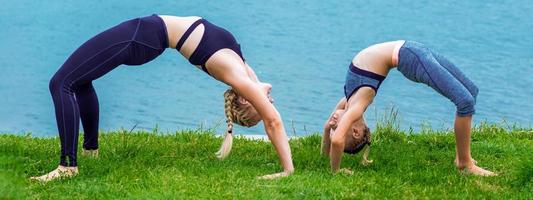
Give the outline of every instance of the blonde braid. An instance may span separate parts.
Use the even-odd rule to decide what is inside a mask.
[[[251,119],[246,116],[250,111],[250,109],[254,109],[253,107],[249,107],[243,108],[239,103],[239,96],[233,89],[229,89],[224,92],[224,108],[226,117],[227,127],[223,142],[219,150],[216,154],[217,158],[222,159],[228,156],[231,150],[232,146],[233,134],[232,135],[233,127],[233,123],[236,123],[242,126],[250,127],[255,125],[260,121],[255,121]]]
[[[233,90],[229,89],[224,92],[224,109],[226,118],[227,126],[226,133],[225,133],[223,142],[218,152],[215,153],[216,157],[222,160],[223,159],[228,156],[231,150],[232,146],[233,134],[232,135],[233,124],[233,120],[235,117],[233,113],[234,107],[235,109],[234,102],[237,96],[235,92]]]
[[[233,125],[233,117],[234,119],[233,110],[234,110],[233,106],[233,102],[236,96],[236,95],[233,91],[228,89],[224,94],[224,100],[225,100],[224,104],[224,108],[226,117],[227,127],[226,132],[231,134],[232,133]]]

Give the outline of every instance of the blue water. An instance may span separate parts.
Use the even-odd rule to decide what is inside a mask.
[[[475,121],[506,122],[530,126],[533,116],[533,16],[533,5],[530,0],[408,1],[373,0],[339,1],[299,0],[249,1],[224,0],[216,1],[201,0],[189,1],[143,1],[139,0],[121,1],[3,1],[0,10],[0,133],[31,133],[38,136],[53,136],[57,133],[52,102],[48,89],[48,81],[69,55],[81,44],[92,36],[127,19],[158,13],[184,16],[191,15],[201,16],[231,31],[241,43],[245,57],[261,79],[274,85],[273,94],[289,134],[303,135],[318,131],[334,105],[343,94],[343,80],[349,63],[356,52],[373,43],[399,39],[413,40],[425,43],[445,55],[464,71],[480,88]],[[160,130],[165,131],[203,127],[224,127],[222,93],[227,87],[192,66],[174,50],[168,50],[157,59],[140,67],[121,67],[94,82],[100,100],[101,112],[101,130],[128,129],[138,123],[138,128],[151,129],[158,125]],[[410,82],[394,69],[381,87],[380,92],[366,115],[368,123],[374,124],[377,116],[394,106],[399,109],[401,129],[420,128],[423,123],[437,129],[451,128],[455,110],[453,104],[428,87]],[[250,129],[239,128],[236,132],[246,134],[264,134],[260,126]]]

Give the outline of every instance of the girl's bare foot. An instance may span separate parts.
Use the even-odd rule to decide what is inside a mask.
[[[279,178],[286,177],[292,174],[292,171],[291,173],[287,172],[279,172],[281,173],[270,174],[258,177],[257,177],[258,179],[267,180],[271,180]]]
[[[73,177],[74,176],[78,174],[78,168],[76,167],[67,167],[59,165],[56,169],[44,175],[37,177],[32,177],[29,179],[34,180],[45,182],[51,181],[56,179]]]
[[[498,174],[484,169],[477,166],[473,164],[460,170],[461,173],[466,175],[471,174],[481,176],[498,176]]]
[[[83,149],[82,152],[82,156],[97,158],[98,158],[99,154],[99,153],[98,149],[93,150],[89,150]]]
[[[477,166],[477,161],[476,161],[473,159],[471,159],[471,163],[464,165],[459,164],[459,162],[457,158],[456,158],[454,162],[455,166],[461,171],[459,172],[465,175],[472,174],[482,176],[495,176],[499,175],[495,173],[484,169]]]

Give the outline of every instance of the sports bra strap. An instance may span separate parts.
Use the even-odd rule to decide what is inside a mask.
[[[200,19],[196,21],[186,30],[186,31],[180,39],[176,46],[176,50],[180,51],[181,49],[181,48],[186,40],[195,29],[196,27],[202,23],[203,23],[204,19]]]

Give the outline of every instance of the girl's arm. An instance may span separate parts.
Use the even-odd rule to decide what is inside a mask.
[[[333,117],[333,116],[336,111],[337,110],[341,109],[344,110],[346,105],[346,98],[344,97],[339,100],[339,101],[326,121],[324,125],[324,128],[322,140],[322,145],[321,147],[322,151],[322,155],[329,156],[331,141],[331,128],[332,128],[329,122],[330,122],[330,118]]]
[[[342,159],[342,156],[345,145],[345,137],[350,134],[353,125],[356,121],[360,120],[363,115],[365,110],[372,101],[375,94],[374,90],[370,88],[366,87],[362,87],[351,97],[351,101],[349,103],[349,107],[345,114],[340,120],[331,140],[330,158],[331,170],[334,172],[338,172],[340,168],[340,164]]]
[[[322,155],[329,156],[330,152],[330,148],[331,142],[330,133],[331,129],[328,122],[327,121],[325,127],[324,125],[324,130],[322,139],[321,150]]]
[[[344,97],[340,99],[335,108],[334,111],[337,110],[341,109],[345,109],[346,108],[346,104],[347,102],[346,97]]]

